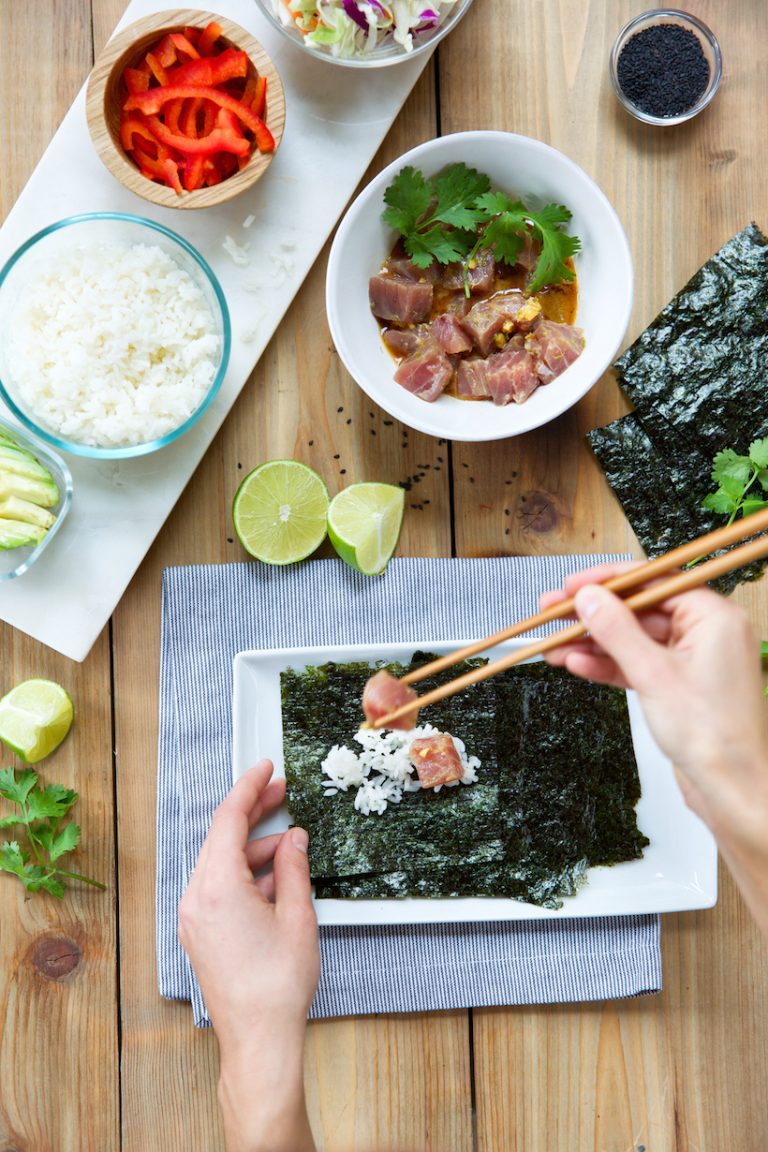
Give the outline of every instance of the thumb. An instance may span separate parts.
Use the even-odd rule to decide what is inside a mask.
[[[637,617],[622,602],[618,597],[600,585],[586,585],[577,591],[574,598],[575,607],[579,617],[588,630],[592,639],[617,665],[628,685],[641,691],[651,688],[663,672],[664,651],[644,630]]]
[[[311,909],[311,891],[307,832],[301,828],[295,827],[290,829],[283,835],[275,855],[273,865],[276,905],[289,911],[293,909]]]

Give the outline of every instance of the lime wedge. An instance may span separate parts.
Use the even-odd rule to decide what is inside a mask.
[[[10,747],[24,763],[36,763],[52,753],[68,734],[74,718],[74,708],[70,696],[59,684],[45,679],[31,679],[22,682],[0,699],[0,740]]]
[[[235,530],[241,543],[248,553],[265,563],[281,565],[300,561],[315,551],[325,538],[327,530],[328,493],[324,482],[314,470],[299,462],[288,460],[274,460],[260,465],[244,478],[234,498],[232,513]]]
[[[328,511],[328,531],[331,541],[339,556],[352,567],[366,575],[378,575],[384,571],[396,547],[400,533],[404,509],[405,491],[401,487],[380,483],[362,483],[348,486],[334,498]]]

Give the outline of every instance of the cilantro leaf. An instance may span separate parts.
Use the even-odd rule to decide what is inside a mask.
[[[52,784],[40,789],[37,775],[30,769],[21,770],[17,775],[13,768],[0,770],[0,795],[18,807],[19,813],[0,818],[0,830],[19,826],[25,830],[27,846],[22,846],[18,840],[0,842],[0,870],[17,876],[29,892],[44,891],[61,900],[65,893],[64,877],[74,879],[103,890],[105,885],[82,874],[61,868],[58,862],[79,845],[81,832],[80,827],[72,821],[60,828],[62,819],[79,798],[77,792],[64,786]]]
[[[468,167],[463,163],[456,163],[443,170],[433,181],[436,202],[431,219],[456,228],[474,230],[483,218],[483,213],[475,205],[475,201],[490,188],[490,180],[486,175]]]
[[[713,512],[724,515],[729,515],[737,510],[737,500],[730,496],[723,489],[720,489],[707,495],[702,502],[702,507]]]
[[[434,191],[421,172],[411,166],[406,166],[397,175],[384,193],[384,199],[388,207],[383,214],[384,222],[402,234],[406,240],[416,229],[418,224],[427,213],[433,200]]]
[[[59,818],[65,815],[78,799],[77,792],[59,785],[50,785],[43,789],[35,788],[29,793],[27,801],[28,816],[30,821],[40,819]]]
[[[441,263],[445,264],[461,260],[466,253],[466,249],[461,243],[460,239],[456,239],[457,234],[444,231],[439,225],[436,225],[426,233],[416,233],[405,239],[406,250],[416,266],[422,268],[428,268],[434,257]]]
[[[53,896],[59,899],[63,898],[65,894],[65,887],[62,881],[58,879],[55,875],[47,874],[40,879],[36,889],[41,888]]]
[[[6,871],[21,876],[24,872],[29,858],[29,854],[23,851],[17,841],[10,841],[0,844],[0,870]]]
[[[76,823],[67,823],[58,833],[53,839],[49,849],[49,857],[53,863],[63,855],[72,851],[76,848],[80,841],[81,829]]]
[[[572,215],[565,207],[552,204],[544,207],[540,212],[529,214],[534,226],[534,234],[541,240],[542,248],[533,276],[528,285],[528,292],[535,295],[544,285],[574,279],[574,272],[564,263],[581,248],[579,237],[572,237],[558,230],[557,224],[569,221]]]
[[[21,770],[17,777],[14,768],[0,769],[0,796],[13,803],[24,804],[30,791],[37,784],[38,778],[37,773],[29,768]]]
[[[749,458],[738,454],[732,449],[725,449],[715,455],[712,470],[712,479],[714,483],[722,485],[723,480],[734,480],[742,485],[747,482],[752,471],[752,467]]]
[[[406,251],[418,268],[428,268],[434,259],[443,264],[462,262],[465,270],[480,248],[491,249],[496,259],[515,266],[526,237],[533,237],[542,245],[528,292],[534,294],[547,284],[574,279],[574,274],[566,262],[580,247],[580,240],[559,230],[571,219],[571,213],[562,205],[550,204],[536,212],[528,210],[521,200],[512,200],[502,192],[491,189],[489,176],[461,162],[450,165],[431,180],[410,165],[402,169],[385,191],[384,223],[400,232]]]
[[[768,469],[768,437],[753,441],[749,448],[749,458],[753,465],[761,470]]]
[[[743,500],[741,507],[742,515],[746,517],[760,511],[768,506],[768,502],[759,497],[749,497]]]

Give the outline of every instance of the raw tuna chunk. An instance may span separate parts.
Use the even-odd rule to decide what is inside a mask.
[[[583,331],[573,326],[542,319],[536,326],[526,344],[536,361],[536,370],[542,384],[546,384],[559,375],[577,359],[584,347]]]
[[[374,315],[383,320],[396,322],[403,325],[422,321],[428,318],[432,307],[433,287],[430,283],[410,280],[400,276],[380,274],[369,279],[369,300]]]
[[[503,350],[488,357],[462,361],[458,368],[457,389],[459,396],[490,397],[496,405],[501,406],[512,402],[523,403],[540,384],[535,361],[527,349],[524,337],[519,334],[512,337]]]
[[[438,733],[434,735],[414,740],[410,745],[409,754],[411,761],[415,767],[423,788],[430,788],[460,780],[464,773],[458,751],[452,737],[447,734]]]
[[[434,284],[438,282],[440,277],[439,265],[433,260],[431,265],[427,269],[420,268],[407,257],[390,257],[386,262],[386,268],[390,274],[395,274],[409,280],[427,282]]]
[[[486,399],[490,397],[487,379],[487,360],[479,358],[463,359],[459,362],[457,373],[457,395],[466,398]]]
[[[436,341],[445,353],[452,355],[462,354],[470,351],[472,347],[472,341],[455,315],[448,313],[444,313],[436,318],[430,325],[430,330]]]
[[[498,293],[486,300],[480,301],[472,307],[461,323],[481,355],[486,356],[494,349],[494,339],[500,332],[527,331],[541,313],[541,306],[536,299],[527,299],[520,290],[513,289]]]
[[[382,339],[386,346],[393,355],[399,359],[414,354],[422,345],[427,336],[429,329],[429,325],[419,325],[409,329],[387,328],[382,333]]]
[[[399,364],[394,376],[395,381],[407,390],[428,402],[434,401],[446,388],[454,375],[454,364],[430,333],[421,343],[416,350]]]
[[[467,269],[467,281],[470,293],[477,294],[490,291],[493,287],[496,274],[496,261],[490,249],[481,249],[477,254],[474,260],[474,266]],[[464,290],[464,266],[460,263],[452,263],[445,266],[440,277],[440,282],[444,288]]]
[[[418,700],[416,691],[393,676],[383,668],[369,679],[363,692],[362,705],[367,722],[372,723],[403,705]],[[389,727],[408,730],[415,726],[418,713],[417,707]]]

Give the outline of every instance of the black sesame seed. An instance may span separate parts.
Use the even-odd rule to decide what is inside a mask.
[[[345,469],[341,469],[339,474],[342,475],[346,475],[347,470]]]
[[[337,409],[337,413],[342,413],[344,410],[343,406],[339,406]]]
[[[710,68],[699,40],[695,33],[677,24],[663,23],[643,29],[629,38],[619,54],[617,65],[617,78],[623,93],[642,112],[658,118],[669,118],[683,114],[694,106],[706,90],[710,75]]]
[[[335,460],[339,460],[340,458],[340,454],[334,454],[333,459]]]
[[[309,440],[308,442],[308,446],[310,446],[310,447],[314,445],[314,440]]]
[[[346,420],[346,423],[347,425],[351,425],[352,421],[351,417]]]
[[[230,537],[226,537],[227,543],[232,544],[234,543],[234,539]]]

